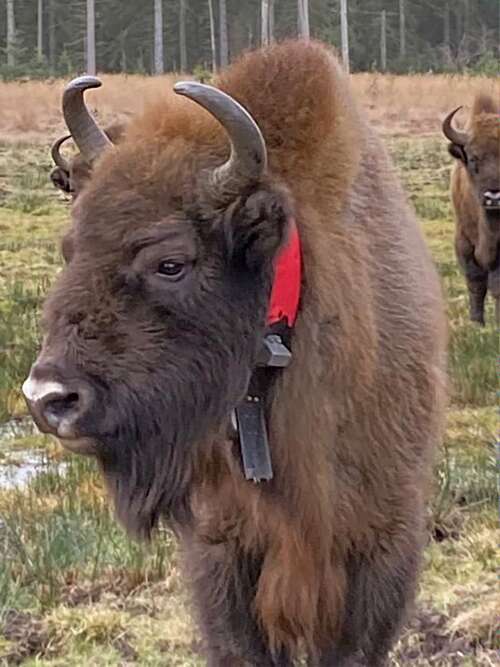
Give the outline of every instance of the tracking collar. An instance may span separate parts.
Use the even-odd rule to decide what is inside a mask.
[[[287,243],[281,250],[276,259],[274,280],[272,288],[267,323],[269,327],[285,321],[290,330],[294,325],[297,317],[301,288],[301,247],[299,234],[294,218],[289,220],[289,235]]]
[[[289,348],[291,334],[297,318],[301,291],[302,266],[300,238],[295,220],[289,219],[289,234],[287,242],[278,254],[275,261],[273,282],[267,317],[267,327],[257,365],[252,374],[246,396],[242,403],[236,407],[232,416],[232,424],[238,436],[245,479],[257,482],[273,479],[273,472],[265,416],[265,399],[271,382],[279,370],[289,365],[292,356]]]

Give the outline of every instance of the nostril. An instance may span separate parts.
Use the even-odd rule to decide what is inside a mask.
[[[22,390],[29,409],[38,427],[44,432],[68,439],[77,437],[82,419],[89,414],[95,404],[95,396],[93,388],[88,382],[83,379],[73,377],[65,381],[63,370],[55,369],[51,365],[36,364],[23,385]]]
[[[500,190],[492,189],[485,191],[484,194],[486,197],[495,198],[495,199],[500,198]]]
[[[500,206],[500,190],[495,189],[491,189],[484,192],[483,197],[485,207],[492,207],[496,208]]]
[[[40,401],[40,411],[46,423],[58,433],[63,425],[68,427],[75,422],[78,417],[80,400],[78,392],[58,393],[46,394]]]
[[[78,393],[72,392],[65,396],[61,396],[45,399],[43,408],[45,416],[49,421],[49,417],[55,421],[60,421],[63,417],[67,416],[69,412],[77,411],[78,407],[79,397]]]

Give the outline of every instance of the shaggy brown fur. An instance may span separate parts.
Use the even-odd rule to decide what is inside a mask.
[[[484,304],[489,284],[490,292],[496,301],[497,323],[500,324],[500,270],[499,265],[500,223],[500,210],[488,211],[483,207],[483,198],[485,191],[500,191],[500,105],[496,104],[488,95],[478,95],[474,102],[466,130],[468,137],[467,145],[460,147],[450,144],[450,152],[456,160],[451,177],[451,194],[456,223],[455,246],[458,261],[465,274],[470,298],[470,312],[471,320],[484,324]]]
[[[289,42],[249,54],[223,73],[215,83],[248,108],[262,130],[269,151],[269,173],[263,183],[220,209],[205,188],[204,169],[220,164],[228,155],[228,140],[216,120],[191,102],[173,95],[132,123],[123,141],[100,160],[74,207],[70,260],[45,306],[45,346],[32,372],[33,377],[79,378],[93,387],[96,397],[91,413],[81,420],[77,440],[64,443],[70,448],[93,452],[101,463],[120,518],[132,532],[147,535],[162,515],[179,535],[211,666],[285,666],[304,649],[316,665],[383,664],[413,597],[424,532],[424,502],[433,449],[440,435],[445,395],[445,323],[438,279],[416,222],[381,143],[360,114],[350,94],[347,80],[328,49],[317,43]],[[243,479],[237,445],[224,437],[230,411],[243,397],[263,331],[274,257],[283,240],[291,210],[297,221],[303,245],[304,278],[300,312],[292,340],[293,362],[274,383],[266,406],[275,478],[258,486]],[[191,272],[173,287],[146,272],[169,254],[191,260]]]

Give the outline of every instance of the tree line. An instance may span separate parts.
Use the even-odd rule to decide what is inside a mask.
[[[319,38],[338,47],[351,71],[369,71],[416,72],[420,71],[453,72],[469,71],[496,74],[500,72],[500,0],[88,0],[0,0],[0,74],[3,78],[65,76],[84,71],[93,72],[161,73],[168,71],[210,72],[225,65],[246,49],[291,36]]]

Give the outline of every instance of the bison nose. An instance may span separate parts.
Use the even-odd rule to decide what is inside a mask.
[[[495,209],[500,208],[500,190],[496,189],[491,189],[484,192],[483,199],[483,203],[486,208],[493,208]]]
[[[79,436],[76,430],[77,423],[89,410],[92,400],[92,391],[90,387],[81,383],[74,382],[65,383],[49,379],[42,379],[40,371],[35,365],[30,375],[23,385],[22,390],[33,418],[42,432],[53,434],[61,438],[74,438]]]

